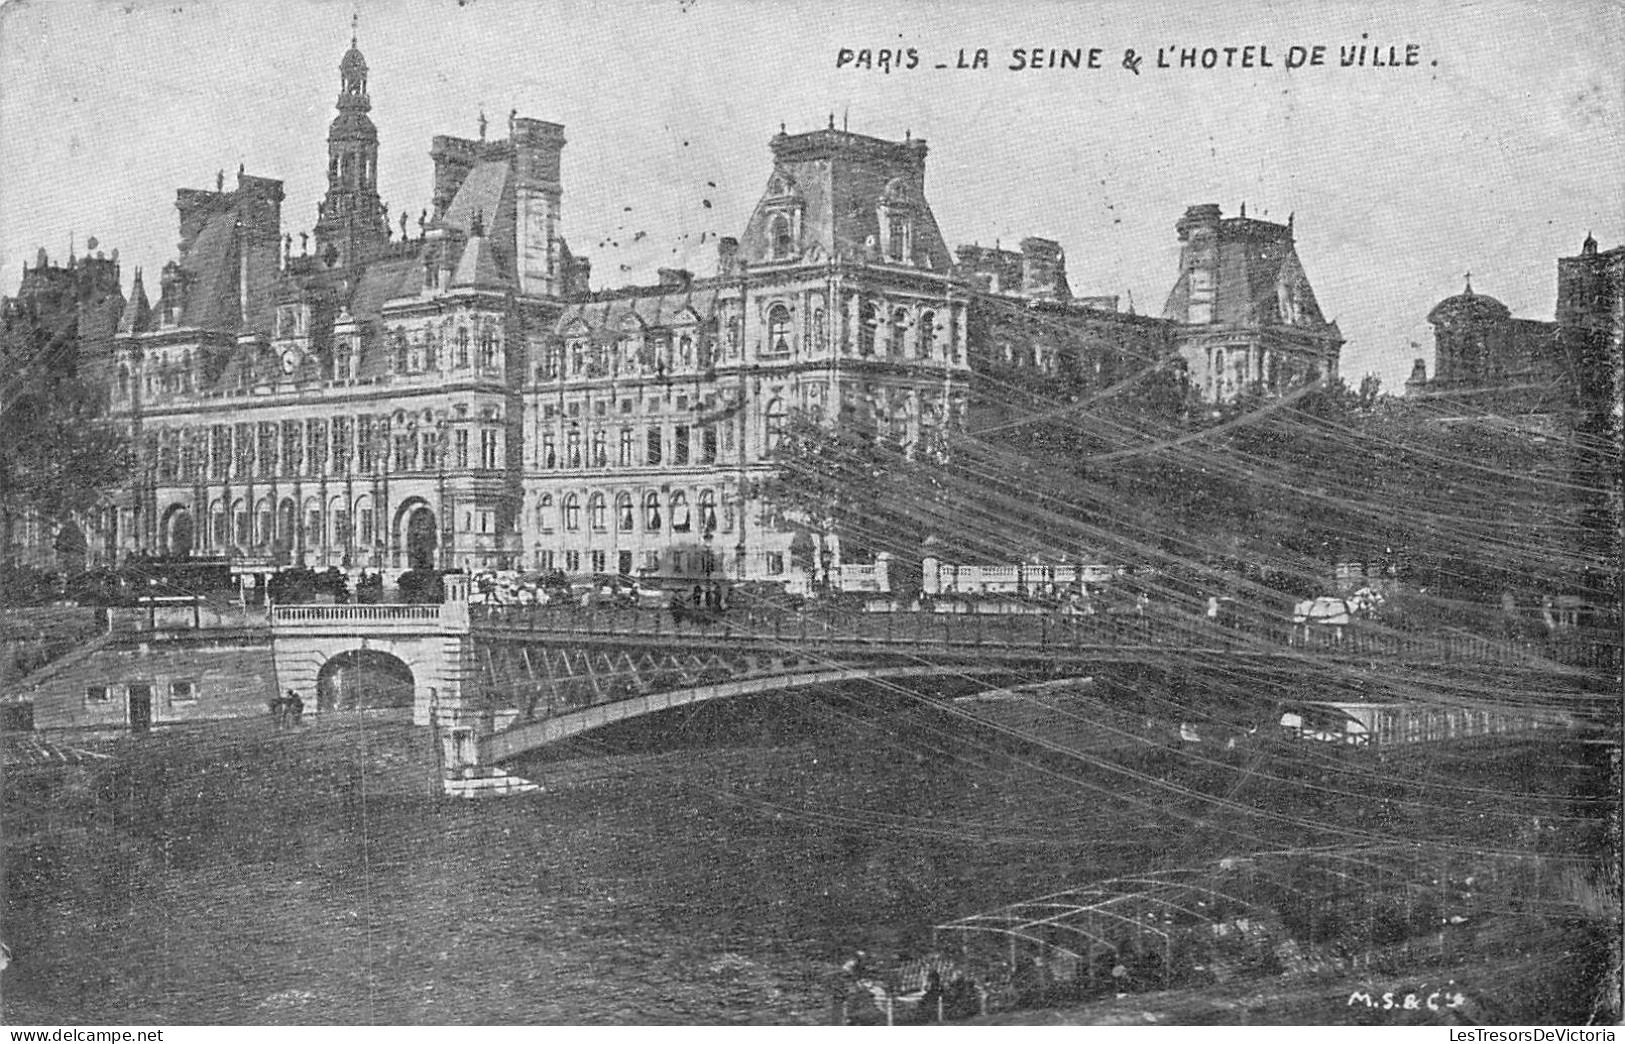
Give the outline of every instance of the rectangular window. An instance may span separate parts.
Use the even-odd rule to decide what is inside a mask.
[[[556,438],[553,432],[544,432],[541,437],[540,460],[540,467],[544,469],[552,469],[557,467],[557,461]]]
[[[342,418],[332,420],[332,456],[334,474],[347,474],[351,457],[351,439],[352,423]]]
[[[363,508],[358,512],[359,528],[359,543],[365,546],[371,546],[374,541],[374,514],[371,508]]]
[[[782,552],[766,552],[766,570],[768,574],[776,576],[784,574],[785,570],[784,556]]]
[[[580,572],[580,568],[581,556],[579,551],[572,550],[565,552],[565,568],[567,573],[576,574]]]
[[[358,470],[363,473],[370,473],[373,469],[373,441],[372,437],[373,423],[369,418],[362,418],[357,429],[356,453]]]
[[[581,432],[577,430],[572,430],[567,433],[566,444],[566,466],[570,468],[580,468],[582,464]]]
[[[632,467],[635,448],[635,437],[632,428],[622,428],[620,434],[618,462],[620,467]]]
[[[412,470],[412,451],[416,440],[411,435],[395,435],[394,440],[394,471],[401,472]]]
[[[110,689],[106,686],[88,686],[85,691],[85,701],[88,703],[107,703],[110,699]]]
[[[194,702],[198,699],[198,691],[197,684],[190,680],[171,681],[169,688],[169,699],[171,704],[179,703]]]
[[[554,567],[554,552],[550,550],[542,550],[535,553],[535,564],[538,571],[551,571]]]
[[[690,441],[689,437],[690,429],[688,425],[679,424],[674,427],[673,459],[674,465],[685,465],[689,463],[690,453]]]
[[[715,426],[706,426],[701,429],[701,454],[700,463],[705,464],[715,463],[718,451],[717,431]]]
[[[456,432],[455,441],[456,467],[466,469],[469,465],[469,448],[470,444],[469,433],[466,429],[460,429]]]
[[[670,552],[671,572],[676,575],[683,575],[683,552],[674,550]]]
[[[644,552],[644,560],[643,571],[650,573],[657,573],[659,569],[659,551],[650,550]]]
[[[482,467],[487,470],[495,470],[498,466],[499,445],[498,432],[493,430],[486,430],[482,433],[482,450],[481,455]]]
[[[607,433],[602,429],[596,429],[592,435],[591,465],[596,468],[602,468],[607,466]]]
[[[593,573],[597,574],[606,572],[606,552],[601,550],[595,550],[590,553],[591,565],[591,569]]]
[[[649,465],[659,465],[662,461],[662,434],[659,426],[650,426],[647,430],[645,463]]]

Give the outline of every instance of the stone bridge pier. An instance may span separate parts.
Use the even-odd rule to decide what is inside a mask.
[[[476,672],[465,577],[447,576],[447,596],[444,604],[365,604],[276,606],[272,613],[273,653],[279,688],[298,691],[313,710],[323,669],[343,657],[369,654],[393,658],[412,675],[412,719],[415,724],[453,728],[463,725],[478,726],[470,697]]]

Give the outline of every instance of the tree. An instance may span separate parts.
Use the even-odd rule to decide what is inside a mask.
[[[49,302],[42,309],[37,302],[7,302],[0,326],[0,357],[5,375],[0,386],[0,487],[6,491],[0,509],[4,521],[6,546],[12,548],[15,524],[32,513],[47,524],[61,523],[105,501],[108,495],[127,481],[133,462],[126,432],[106,418],[104,390],[79,372],[80,342],[76,315],[72,308]]]
[[[60,523],[99,504],[127,481],[133,463],[128,437],[102,414],[99,394],[79,380],[29,380],[21,378],[31,386],[8,398],[0,415],[0,483],[7,491],[4,502],[7,547],[12,546],[14,524],[31,512],[47,523]]]

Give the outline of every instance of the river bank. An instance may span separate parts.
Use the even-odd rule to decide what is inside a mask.
[[[583,740],[518,768],[545,788],[539,793],[478,804],[439,798],[429,734],[385,713],[332,715],[285,733],[258,719],[121,739],[105,747],[115,757],[35,788],[7,777],[5,936],[15,957],[3,980],[7,1023],[826,1023],[840,962],[856,948],[917,954],[930,944],[931,925],[1012,900],[1135,870],[1207,859],[1247,844],[1251,818],[1215,819],[1193,786],[1266,810],[1287,807],[1281,786],[1260,786],[1244,760],[1193,763],[1180,750],[1136,741],[1107,760],[1096,751],[1083,760],[1015,742],[902,700],[880,707],[832,696],[796,702],[744,700]],[[1339,802],[1293,783],[1293,830],[1307,830]],[[1370,804],[1337,819],[1372,822],[1387,798],[1373,791]],[[1419,806],[1411,812],[1424,826],[1435,813]]]

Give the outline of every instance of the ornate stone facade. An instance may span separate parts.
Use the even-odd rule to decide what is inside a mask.
[[[767,182],[741,237],[722,237],[714,275],[663,270],[657,285],[590,292],[590,266],[560,236],[564,127],[510,113],[506,138],[475,140],[435,136],[432,210],[392,223],[377,191],[378,141],[365,61],[354,41],[343,57],[314,242],[282,232],[282,182],[238,171],[234,187],[178,192],[180,246],[150,303],[142,274],[80,353],[101,360],[113,416],[129,425],[140,451],[140,471],[115,505],[85,521],[91,562],[136,551],[230,558],[240,572],[265,572],[288,565],[375,570],[504,568],[641,575],[675,583],[704,578],[807,581],[807,539],[766,527],[747,494],[793,410],[836,416],[915,446],[971,416],[1024,408],[1008,398],[976,404],[973,373],[1049,402],[1182,357],[1210,399],[1335,373],[1340,335],[1321,317],[1294,250],[1290,225],[1221,217],[1217,206],[1192,207],[1178,226],[1185,248],[1178,282],[1163,318],[1118,313],[1116,298],[1073,297],[1060,244],[1029,237],[1018,252],[967,246],[951,253],[925,195],[925,141],[890,141],[828,128],[773,137]]]

